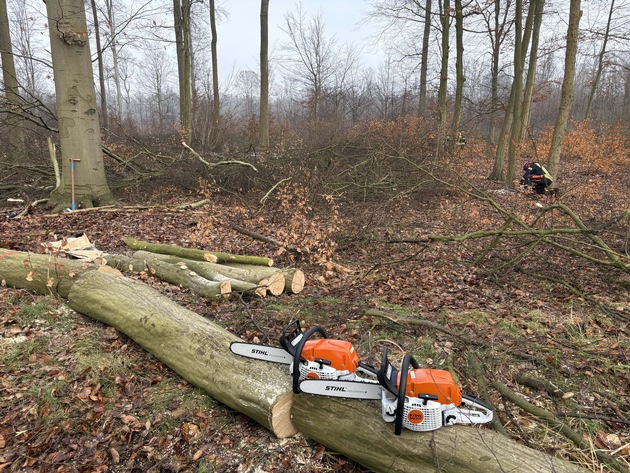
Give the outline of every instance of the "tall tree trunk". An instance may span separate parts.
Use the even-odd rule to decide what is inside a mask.
[[[536,76],[540,30],[545,4],[545,0],[537,0],[536,7],[534,13],[534,23],[532,33],[532,40],[531,44],[526,84],[523,102],[521,137],[527,134],[529,126],[532,98],[536,80]]]
[[[499,103],[498,90],[498,84],[499,68],[501,37],[502,36],[500,24],[501,0],[494,0],[494,33],[491,37],[492,41],[492,65],[491,88],[490,119],[490,124],[488,132],[488,141],[492,144],[496,144],[496,123]],[[500,165],[500,169],[494,169],[490,178],[496,180],[501,180],[503,176],[502,159]]]
[[[509,148],[514,145],[512,137],[520,128],[520,110],[522,95],[522,73],[533,26],[534,0],[533,0],[529,8],[525,28],[517,27],[518,32],[516,36],[522,39],[516,41],[520,44],[519,52],[514,51],[515,62],[514,67],[515,71],[520,70],[520,79],[514,78],[511,89],[510,96],[498,142],[493,169],[490,179],[500,180],[503,173],[503,161],[507,151],[515,153],[515,148]],[[517,0],[516,5],[516,9],[521,13],[517,13],[516,21],[522,23],[522,0]],[[515,169],[508,169],[506,176],[506,182],[514,180],[508,176],[515,174]],[[519,128],[515,128],[514,121],[515,114],[518,113]],[[513,156],[511,165],[515,168],[515,161]],[[517,55],[520,62],[520,66],[516,61]],[[518,111],[519,112],[515,112],[517,105],[518,100]],[[510,183],[507,187],[511,187]],[[508,161],[508,168],[510,164]]]
[[[219,88],[218,65],[217,40],[218,42],[216,23],[215,0],[209,0],[211,33],[212,33],[211,44],[212,75],[213,89],[213,103],[212,132],[212,142],[214,147],[218,147],[221,141],[220,116],[220,101]]]
[[[95,0],[91,0],[91,3],[94,25],[95,40],[96,44],[99,79],[101,111],[101,123],[105,138],[109,127],[109,116],[107,108],[107,93],[105,83],[105,78],[102,53],[103,53],[101,46],[99,22],[98,17],[98,12]]]
[[[447,98],[448,74],[449,46],[450,7],[450,0],[442,0],[440,14],[440,18],[442,30],[441,43],[442,48],[441,55],[441,63],[440,78],[438,96],[437,126],[438,130],[438,144],[439,148],[445,137],[445,129],[448,109]]]
[[[423,37],[421,57],[420,82],[418,114],[421,117],[426,114],[427,102],[427,78],[428,66],[429,44],[431,25],[431,18],[432,0],[426,0],[425,9],[425,16]]]
[[[106,3],[109,27],[111,34],[111,42],[110,47],[112,55],[113,67],[113,75],[116,92],[116,117],[119,122],[121,122],[123,117],[123,98],[121,81],[120,77],[119,58],[117,43],[116,21],[115,16],[115,8],[113,4],[113,0],[107,0]]]
[[[260,59],[260,102],[259,135],[259,145],[263,148],[269,148],[269,109],[268,105],[269,93],[269,75],[268,52],[268,18],[269,0],[261,0],[260,23],[261,32]]]
[[[576,66],[576,59],[578,43],[579,23],[582,14],[581,7],[581,0],[570,0],[570,6],[569,21],[567,33],[567,41],[565,61],[564,76],[562,85],[561,98],[559,109],[555,125],[548,157],[548,169],[554,178],[556,184],[560,165],[560,161],[563,141],[565,135],[574,94],[574,81]]]
[[[611,0],[611,3],[601,50],[598,59],[598,65],[595,77],[593,81],[589,97],[585,114],[585,120],[589,119],[591,114],[593,100],[602,74],[604,63],[604,58],[606,53],[606,49],[609,37],[610,28],[615,4],[615,0]]]
[[[4,89],[3,91],[7,102],[8,108],[18,108],[20,101],[20,96],[19,87],[17,79],[11,42],[6,0],[0,0],[0,56],[2,63],[2,68]],[[23,154],[24,142],[23,134],[21,126],[23,121],[17,114],[12,113],[8,113],[7,118],[7,131],[8,137],[5,149],[3,150],[9,163],[14,163],[18,162]]]
[[[190,113],[191,111],[190,100],[191,96],[190,87],[190,65],[189,42],[189,24],[190,0],[173,0],[174,24],[177,62],[178,70],[180,116],[180,132],[182,139],[189,142],[190,138],[191,125],[190,121],[191,117]]]
[[[455,0],[455,14],[456,36],[456,89],[454,109],[452,124],[452,129],[453,135],[455,138],[460,127],[463,105],[463,92],[465,80],[463,64],[464,49],[463,40],[463,15],[462,0]]]
[[[520,141],[518,134],[521,129],[521,115],[524,61],[523,46],[522,0],[516,0],[515,35],[514,60],[514,75],[512,87],[514,91],[514,96],[512,122],[510,129],[510,138],[508,144],[508,161],[505,184],[508,189],[514,187],[516,146]]]
[[[62,159],[62,185],[53,192],[49,203],[57,210],[71,206],[73,186],[77,207],[85,208],[112,203],[114,199],[107,183],[101,147],[100,127],[97,110],[91,59],[84,4],[82,0],[48,0],[46,4],[49,28],[56,98],[56,103]]]
[[[182,27],[183,49],[184,85],[183,91],[185,95],[181,99],[183,103],[182,126],[182,136],[185,141],[190,143],[192,135],[192,108],[191,71],[192,60],[191,55],[191,25],[190,20],[192,4],[192,0],[184,0],[182,4]]]

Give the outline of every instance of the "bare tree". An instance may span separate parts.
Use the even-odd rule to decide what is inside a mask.
[[[269,68],[268,45],[268,22],[269,0],[261,0],[260,21],[260,90],[259,145],[264,148],[269,148]]]
[[[212,142],[215,147],[219,147],[221,139],[220,136],[221,131],[220,108],[219,80],[218,67],[218,61],[217,44],[218,38],[216,24],[216,19],[215,0],[209,0],[209,8],[211,32],[211,50],[212,72],[213,96],[212,138]]]
[[[7,145],[4,153],[9,163],[19,162],[24,141],[21,125],[23,120],[15,113],[21,101],[12,48],[6,0],[0,0],[0,57],[2,61],[2,70],[4,99],[7,103],[4,107],[8,113],[6,121],[7,141]]]
[[[320,101],[324,87],[335,72],[339,64],[336,38],[327,38],[325,32],[325,26],[321,12],[308,21],[302,9],[302,5],[298,5],[296,12],[290,12],[285,15],[285,26],[283,30],[289,37],[289,43],[282,47],[290,54],[284,58],[283,65],[291,80],[303,86],[309,111],[309,116],[312,121],[316,121],[319,117]]]
[[[448,73],[449,51],[450,17],[450,0],[442,0],[439,2],[440,8],[441,37],[441,59],[440,80],[438,94],[437,127],[438,131],[438,145],[441,144],[445,136],[445,131],[448,107],[447,100]]]
[[[598,58],[598,63],[595,78],[593,79],[586,110],[584,118],[588,119],[591,114],[593,100],[599,84],[604,66],[604,59],[607,51],[607,47],[613,14],[614,12],[615,0],[611,0],[608,17],[601,48]]]
[[[105,84],[105,75],[103,59],[103,50],[101,46],[101,39],[97,7],[96,4],[96,0],[91,0],[91,4],[94,24],[94,32],[95,36],[99,81],[101,109],[101,123],[106,137],[109,126],[109,116],[107,106],[107,92]]]
[[[566,131],[570,111],[573,100],[574,90],[574,82],[576,67],[576,60],[578,44],[579,22],[582,14],[581,7],[581,0],[571,0],[570,5],[569,18],[566,41],[565,65],[560,104],[550,147],[548,159],[548,170],[556,180],[558,175],[563,141]]]

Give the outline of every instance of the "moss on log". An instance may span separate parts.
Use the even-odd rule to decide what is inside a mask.
[[[239,339],[221,327],[193,312],[182,307],[143,283],[127,278],[99,272],[90,272],[79,278],[70,291],[68,298],[70,307],[76,311],[112,326],[127,335],[191,383],[201,388],[218,401],[250,417],[270,430],[280,438],[294,434],[295,430],[290,421],[290,406],[293,395],[287,367],[249,359],[232,354],[229,349],[230,343]]]
[[[262,277],[254,271],[237,268],[225,265],[206,262],[198,262],[197,269],[208,277],[212,274],[220,274],[226,277],[248,282],[258,286],[265,287],[267,291],[273,295],[278,295],[282,293],[284,289],[285,281],[284,276],[280,273],[276,273],[269,279]],[[158,254],[146,251],[137,251],[133,254],[133,258],[146,261],[159,260],[171,263],[178,263],[185,262],[187,265],[189,260],[177,256]]]
[[[567,461],[527,447],[489,429],[469,426],[449,426],[430,432],[414,432],[404,429],[400,436],[394,435],[394,425],[382,421],[380,401],[347,400],[301,394],[293,399],[292,420],[298,431],[376,472],[401,473],[433,472],[454,473],[588,473],[586,469]]]
[[[124,240],[128,247],[134,250],[143,250],[155,253],[173,255],[188,259],[216,263],[218,259],[212,253],[202,250],[190,248],[186,248],[174,245],[153,243],[142,241],[129,237]]]
[[[15,288],[24,289],[41,294],[57,294],[66,299],[72,286],[80,274],[98,268],[96,265],[49,254],[40,254],[0,249],[0,284]]]

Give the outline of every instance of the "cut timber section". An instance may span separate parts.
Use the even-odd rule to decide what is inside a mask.
[[[281,438],[292,435],[296,432],[290,420],[290,408],[293,397],[289,373],[286,366],[249,359],[232,354],[229,349],[230,342],[241,340],[226,330],[197,314],[182,307],[143,283],[124,277],[95,271],[84,274],[73,286],[68,297],[70,307],[76,311],[112,326],[134,340],[184,378],[201,388],[218,401],[252,418]]]
[[[203,277],[209,277],[210,274],[219,274],[226,277],[251,283],[261,287],[265,287],[268,292],[273,295],[278,295],[283,292],[285,285],[285,280],[284,275],[280,272],[275,272],[272,276],[268,278],[252,270],[245,270],[231,267],[227,265],[204,262],[200,262],[195,267]],[[133,255],[133,259],[146,261],[147,263],[158,260],[173,264],[179,264],[183,262],[188,265],[188,261],[180,257],[153,253],[146,251],[136,251]],[[253,268],[268,269],[263,267],[253,266]]]
[[[285,291],[297,294],[303,290],[305,281],[304,273],[300,269],[294,268],[267,268],[263,267],[237,263],[224,263],[223,265],[247,271],[266,278],[272,277],[275,273],[281,273],[284,277],[285,282],[284,287]]]
[[[174,245],[151,243],[134,239],[130,237],[125,239],[125,242],[130,249],[137,250],[145,250],[154,253],[173,255],[193,260],[216,263],[218,258],[210,252],[202,250],[189,248],[185,248]]]
[[[381,406],[379,402],[341,399],[299,394],[293,399],[292,414],[293,423],[299,432],[346,456],[375,472],[400,473],[436,472],[449,473],[589,473],[587,469],[520,444],[492,430],[470,426],[451,426],[428,432],[413,432],[404,428],[400,436],[395,436],[393,423],[385,423],[381,416]]]
[[[53,255],[46,255],[0,249],[0,284],[43,294],[57,294],[66,299],[72,286],[80,274],[98,268],[94,264],[77,261]]]
[[[268,267],[273,266],[273,260],[269,258],[256,256],[242,255],[235,255],[226,253],[214,252],[203,250],[180,247],[181,246],[162,244],[156,244],[128,237],[124,240],[128,247],[134,250],[144,250],[156,253],[178,256],[183,258],[214,263],[239,263],[264,266]]]

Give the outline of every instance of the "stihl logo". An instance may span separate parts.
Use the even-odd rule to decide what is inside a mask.
[[[252,353],[254,354],[268,356],[268,352],[264,350],[254,349],[252,349]]]
[[[345,392],[346,390],[346,388],[345,387],[337,386],[326,386],[325,389],[327,391],[341,392]]]

